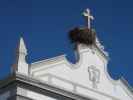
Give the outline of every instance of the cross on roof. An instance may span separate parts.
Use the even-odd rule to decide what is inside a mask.
[[[91,27],[91,20],[94,20],[94,18],[90,13],[90,9],[87,8],[83,13],[83,15],[87,20],[87,26],[89,30]]]

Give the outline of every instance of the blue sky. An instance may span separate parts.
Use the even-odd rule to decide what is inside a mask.
[[[86,8],[90,8],[93,15],[94,15],[95,19],[93,23],[93,28],[95,28],[98,36],[102,43],[105,47],[106,51],[108,51],[110,56],[110,60],[108,66],[108,70],[110,74],[113,79],[117,79],[123,76],[129,83],[129,84],[133,86],[133,65],[132,61],[133,53],[133,27],[132,29],[133,23],[133,5],[132,7],[133,1],[131,0],[0,0],[0,58],[0,78],[7,76],[10,71],[11,66],[15,61],[15,51],[18,42],[21,35],[23,36],[27,46],[28,50],[28,55],[27,59],[28,63],[52,57],[66,53],[67,57],[70,61],[74,61],[74,54],[69,40],[68,39],[68,31],[76,26],[84,26],[84,20],[81,15],[82,11]]]

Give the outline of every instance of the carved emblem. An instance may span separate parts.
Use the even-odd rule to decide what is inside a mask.
[[[98,70],[95,66],[91,66],[89,67],[88,68],[89,75],[89,79],[92,83],[92,87],[95,88],[97,88],[97,84],[99,83],[100,79],[100,73],[99,68]]]

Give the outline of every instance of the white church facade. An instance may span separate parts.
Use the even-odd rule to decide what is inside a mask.
[[[25,58],[27,55],[27,51],[23,38],[20,39],[20,41],[17,52],[16,62],[12,68],[13,71],[10,76],[0,81],[0,100],[133,100],[133,90],[123,78],[118,80],[113,80],[108,73],[107,69],[108,61],[109,57],[107,52],[104,49],[97,37],[94,30],[92,28],[91,30],[90,20],[93,20],[93,16],[90,15],[90,12],[88,8],[83,14],[87,20],[87,26],[83,28],[76,28],[70,31],[70,38],[74,44],[75,46],[75,55],[77,59],[77,63],[75,64],[70,63],[67,59],[65,55],[61,55],[56,57],[40,61],[34,62],[30,64],[26,62]]]

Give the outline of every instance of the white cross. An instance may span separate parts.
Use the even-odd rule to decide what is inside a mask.
[[[87,20],[87,26],[89,30],[91,27],[91,20],[94,20],[94,18],[90,13],[90,9],[87,8],[83,13],[83,15]]]

